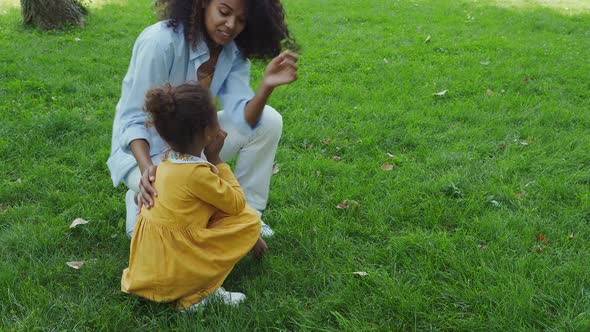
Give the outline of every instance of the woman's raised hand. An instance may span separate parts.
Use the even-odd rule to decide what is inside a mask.
[[[297,63],[299,56],[296,54],[289,51],[284,51],[268,63],[261,83],[271,88],[273,88],[282,85],[291,83],[297,79],[297,69],[298,71]]]

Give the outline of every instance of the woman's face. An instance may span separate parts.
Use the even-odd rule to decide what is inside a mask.
[[[224,46],[236,37],[244,30],[246,23],[246,15],[245,0],[209,0],[205,9],[205,26],[209,39],[218,45]]]

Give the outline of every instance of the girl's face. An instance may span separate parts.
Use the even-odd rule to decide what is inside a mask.
[[[244,30],[246,23],[246,11],[245,0],[208,0],[206,4],[204,16],[205,18],[205,26],[209,39],[218,45],[224,46],[235,38]]]

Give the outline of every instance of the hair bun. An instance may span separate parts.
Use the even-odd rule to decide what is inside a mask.
[[[163,113],[172,113],[176,111],[174,93],[172,86],[167,82],[163,87],[150,90],[146,95],[145,106],[147,112],[152,114]]]

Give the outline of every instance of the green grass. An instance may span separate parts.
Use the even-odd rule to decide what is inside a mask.
[[[214,305],[202,315],[179,315],[168,305],[151,303],[119,292],[120,275],[128,260],[128,240],[124,234],[124,188],[112,188],[106,166],[114,109],[136,35],[155,20],[147,1],[132,0],[93,7],[85,28],[56,32],[41,32],[20,26],[19,8],[0,7],[0,330],[275,330],[561,330],[582,331],[590,329],[590,61],[590,16],[587,5],[568,9],[538,6],[530,0],[509,8],[491,1],[285,0],[290,26],[302,46],[299,82],[276,90],[270,103],[284,115],[284,132],[277,156],[281,171],[273,177],[271,200],[264,218],[279,234],[268,242],[273,250],[261,263],[245,257],[227,280],[226,288],[245,292],[249,300],[237,309]],[[335,209],[343,199],[357,200],[359,208]],[[91,223],[72,230],[67,227],[78,216]],[[64,264],[71,260],[88,261],[79,272]],[[255,87],[264,64],[256,62],[253,72]],[[379,169],[386,161],[396,166],[390,172]],[[353,275],[356,270],[369,273],[364,278]],[[431,95],[448,89],[443,97]],[[541,233],[549,241],[536,240]]]

